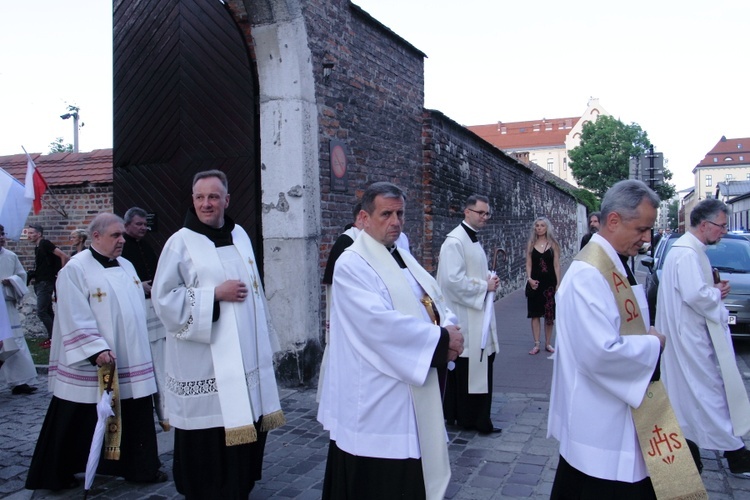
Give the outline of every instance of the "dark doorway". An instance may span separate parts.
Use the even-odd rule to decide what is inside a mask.
[[[245,228],[253,241],[257,256],[262,262],[259,141],[257,99],[257,74],[243,36],[229,12],[219,1],[179,0],[114,0],[113,26],[114,124],[113,150],[114,174],[114,210],[121,215],[130,207],[137,206],[155,214],[158,226],[152,235],[159,247],[181,226],[187,209],[191,204],[191,182],[194,172],[216,168],[225,172],[229,180],[231,200],[227,214]]]

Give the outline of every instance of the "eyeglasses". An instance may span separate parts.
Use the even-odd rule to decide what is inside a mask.
[[[706,220],[706,222],[707,222],[713,225],[722,229],[722,230],[726,230],[728,229],[728,225],[727,223],[723,224],[718,224],[714,222]]]
[[[481,217],[486,218],[491,218],[492,216],[491,212],[483,211],[479,211],[469,208],[467,208],[468,210],[477,214]]]

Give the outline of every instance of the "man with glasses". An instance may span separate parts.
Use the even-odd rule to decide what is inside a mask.
[[[656,328],[667,336],[668,341],[661,362],[662,378],[679,422],[687,438],[695,442],[700,448],[723,451],[731,473],[750,479],[750,450],[746,449],[742,438],[750,429],[750,406],[737,366],[728,325],[728,312],[722,301],[730,291],[729,282],[715,279],[706,252],[707,246],[716,244],[727,231],[728,207],[721,201],[709,198],[702,201],[691,211],[689,231],[677,240],[666,257],[657,298]]]
[[[465,342],[463,354],[456,360],[456,368],[448,373],[444,402],[444,411],[447,422],[488,434],[502,431],[493,426],[490,416],[492,396],[493,364],[498,347],[493,303],[485,305],[487,293],[496,291],[499,285],[499,278],[489,272],[487,256],[476,234],[485,227],[491,215],[488,197],[475,194],[466,199],[463,221],[448,234],[441,248],[437,279],[450,309],[458,316]],[[491,309],[486,345],[482,346],[485,306]]]

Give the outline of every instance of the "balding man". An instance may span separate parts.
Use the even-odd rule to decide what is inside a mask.
[[[76,487],[79,481],[73,475],[84,471],[97,418],[96,406],[101,397],[98,368],[115,362],[119,382],[120,425],[105,433],[105,455],[98,468],[99,473],[120,476],[131,482],[164,482],[168,477],[160,469],[153,417],[152,395],[156,389],[146,326],[146,312],[141,284],[134,268],[127,260],[120,257],[124,240],[124,224],[120,217],[106,212],[95,217],[88,230],[92,238],[91,247],[75,255],[61,271],[57,281],[59,297],[49,364],[49,388],[53,394],[32,459],[25,488],[58,490]]]

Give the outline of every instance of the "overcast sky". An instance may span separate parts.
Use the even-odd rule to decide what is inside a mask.
[[[598,97],[604,110],[627,123],[637,122],[668,160],[679,190],[693,184],[692,169],[721,137],[750,137],[747,49],[747,21],[750,17],[750,2],[737,0],[604,2],[591,0],[516,2],[498,0],[354,0],[356,4],[429,56],[425,63],[425,106],[440,111],[463,125],[580,116],[590,97]],[[29,152],[46,152],[56,136],[73,143],[73,122],[59,119],[69,103],[80,107],[83,124],[79,138],[81,151],[112,147],[111,0],[53,0],[11,1],[0,1],[0,94],[3,98],[3,114],[0,124],[0,155],[20,153],[23,144]]]

